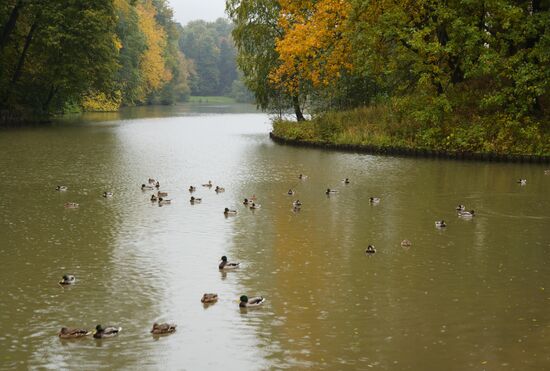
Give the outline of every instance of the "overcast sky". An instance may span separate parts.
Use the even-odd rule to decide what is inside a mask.
[[[225,11],[225,0],[169,0],[169,2],[174,11],[174,19],[185,26],[189,21],[193,20],[202,19],[208,21],[213,21],[220,17],[226,18]]]

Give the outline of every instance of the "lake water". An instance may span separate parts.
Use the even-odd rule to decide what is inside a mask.
[[[134,108],[115,114],[92,114],[70,118],[49,126],[0,131],[0,175],[4,182],[4,195],[0,200],[0,289],[0,369],[74,369],[81,368],[211,370],[315,369],[338,370],[550,370],[550,176],[541,165],[466,162],[376,156],[280,146],[269,141],[270,119],[248,107],[186,105],[168,108]],[[123,329],[118,338],[61,340],[56,335],[62,326],[93,328],[97,324],[119,324]],[[150,177],[157,178],[173,204],[160,207],[148,200],[153,192],[139,189]],[[176,334],[154,339],[149,332],[154,321],[178,323]],[[241,294],[266,296],[264,307],[240,311],[237,301]],[[240,269],[222,274],[216,267],[222,254],[242,263]],[[455,205],[464,204],[477,212],[471,221],[456,217]],[[207,292],[219,293],[218,303],[204,308],[199,299]],[[76,274],[77,284],[64,288],[57,284],[64,273]],[[262,209],[250,210],[242,204],[242,199],[255,194]],[[198,186],[194,196],[204,198],[202,204],[190,205],[189,185]],[[222,194],[200,186],[209,180],[227,190]],[[225,206],[239,210],[235,217],[224,217]],[[377,253],[368,257],[364,252],[368,244],[376,245]],[[302,210],[294,213],[291,201],[301,199]],[[64,209],[64,202],[79,202],[79,209]],[[435,220],[445,219],[447,229],[435,229]],[[330,187],[340,191],[328,198],[323,191]],[[413,242],[408,250],[399,245],[404,238]],[[67,185],[68,192],[55,192],[56,185]],[[369,203],[371,195],[382,199],[376,206]],[[515,183],[520,177],[528,179],[525,187]],[[113,198],[102,198],[103,191],[113,191]],[[293,197],[286,194],[289,188],[297,190]],[[309,178],[298,180],[300,172]]]

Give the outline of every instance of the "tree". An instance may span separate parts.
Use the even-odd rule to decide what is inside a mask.
[[[283,37],[283,31],[278,23],[280,8],[279,2],[274,0],[227,0],[226,5],[226,10],[235,27],[232,33],[238,51],[237,58],[237,63],[244,76],[245,85],[254,93],[257,104],[263,109],[268,109],[274,102],[277,106],[288,105],[294,108],[296,117],[299,121],[304,120],[300,99],[306,96],[301,90],[291,95],[285,94],[269,79],[270,73],[280,65],[279,55],[275,48],[277,38]]]

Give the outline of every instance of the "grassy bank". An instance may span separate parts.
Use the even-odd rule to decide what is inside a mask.
[[[444,124],[423,124],[413,117],[404,115],[389,105],[381,104],[347,111],[331,112],[315,117],[310,121],[300,122],[276,120],[273,124],[273,132],[276,136],[289,140],[296,140],[319,144],[375,146],[383,148],[396,147],[407,149],[422,149],[435,151],[533,155],[550,155],[550,126],[547,118],[545,122],[518,122],[505,115],[495,114],[486,117],[450,115],[443,120]]]

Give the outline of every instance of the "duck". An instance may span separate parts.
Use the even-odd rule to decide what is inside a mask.
[[[79,204],[78,203],[70,202],[66,202],[64,205],[65,208],[74,209],[79,208]]]
[[[143,184],[142,183],[141,188],[143,191],[146,190],[153,190],[154,188],[154,187],[150,185]]]
[[[369,197],[369,203],[373,204],[377,204],[380,203],[380,198],[374,197]]]
[[[76,279],[74,275],[70,275],[67,274],[63,275],[61,282],[60,280],[59,283],[61,285],[70,285],[75,283],[76,281]]]
[[[217,302],[218,298],[218,295],[214,293],[204,293],[203,297],[201,298],[201,302],[205,304],[208,304]]]
[[[375,249],[374,245],[368,245],[368,246],[365,251],[366,254],[368,255],[376,253],[376,247]]]
[[[112,337],[116,336],[122,329],[121,327],[115,326],[108,326],[105,328],[102,327],[102,325],[98,324],[95,329],[94,334],[93,332],[93,337],[97,339]]]
[[[171,200],[165,199],[164,200],[161,196],[160,198],[159,196],[158,201],[159,206],[171,204]]]
[[[192,186],[189,187],[189,192],[192,193],[196,191],[196,187]]]
[[[441,221],[435,221],[435,226],[438,228],[445,228],[447,226],[444,220],[439,220]]]
[[[219,264],[219,268],[220,270],[235,269],[239,267],[240,263],[232,263],[228,262],[226,255],[221,257],[221,261]]]
[[[159,189],[160,188],[160,184],[159,181],[156,181],[155,186],[156,189]]]
[[[164,323],[159,324],[155,322],[153,325],[152,329],[150,332],[154,335],[170,334],[175,332],[176,330],[177,325],[174,324]]]
[[[265,302],[265,298],[261,297],[262,296],[256,297],[254,297],[249,299],[246,295],[242,295],[240,298],[239,308],[244,308],[257,307],[261,305]]]
[[[165,192],[158,191],[157,194],[158,197],[166,197],[169,195],[167,194],[169,193]]]
[[[208,182],[209,183],[203,184],[201,185],[204,187],[210,187],[208,188],[212,187],[212,183],[210,179]]]
[[[103,197],[106,198],[114,197],[113,196],[113,192],[107,192],[107,191],[103,193]]]
[[[157,181],[155,179],[151,178],[148,179],[148,184],[155,185]]]
[[[202,198],[196,198],[192,196],[191,195],[190,202],[191,204],[200,203],[202,202]]]
[[[289,195],[294,195],[295,193],[295,191],[291,189],[289,189],[287,193]]]
[[[150,200],[152,202],[156,202],[158,201],[158,197],[156,195],[152,194]]]
[[[63,339],[70,339],[79,338],[91,335],[93,333],[86,329],[74,328],[62,327],[58,334],[59,337]]]
[[[217,186],[215,188],[215,192],[218,193],[225,192],[225,188]]]
[[[249,198],[245,198],[243,202],[244,205],[250,205],[254,202],[253,201],[248,199]]]
[[[292,205],[294,206],[292,207],[298,208],[302,206],[302,202],[299,200],[295,200]]]
[[[464,205],[460,204],[456,206],[455,210],[458,211],[465,211],[466,209],[466,207]]]
[[[471,211],[458,211],[458,216],[464,218],[471,218],[475,215],[475,211],[473,210],[469,210]]]
[[[325,192],[326,196],[327,195],[333,194],[338,192],[338,191],[333,189],[327,188],[327,190]]]
[[[412,244],[410,240],[409,240],[406,239],[401,242],[401,246],[404,248],[408,248],[408,247],[412,246]]]
[[[250,207],[251,210],[260,209],[261,207],[261,205],[259,204],[257,204],[253,202],[251,206]]]
[[[350,182],[349,178],[346,178],[341,181],[345,184],[350,184]]]
[[[232,210],[228,208],[226,208],[224,209],[224,213],[227,217],[227,215],[235,215],[237,214],[237,210]]]
[[[518,179],[517,183],[521,185],[525,185],[527,184],[527,180],[525,179]]]
[[[68,190],[68,187],[66,186],[61,185],[57,185],[56,190],[57,191],[64,192]]]
[[[299,174],[298,178],[302,180],[304,180],[308,178],[309,177],[303,174]]]

